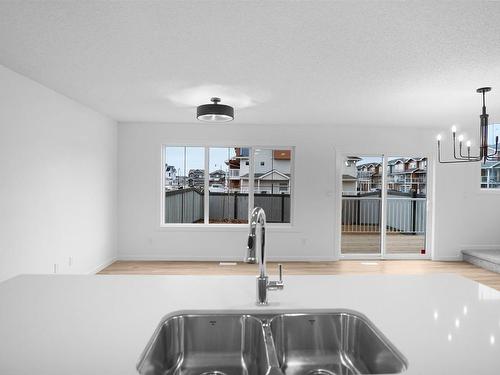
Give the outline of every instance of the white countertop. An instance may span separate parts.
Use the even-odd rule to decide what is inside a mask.
[[[222,310],[307,309],[348,308],[365,314],[408,359],[409,367],[405,374],[500,374],[500,292],[459,276],[443,274],[421,276],[376,275],[370,276],[285,276],[285,291],[269,293],[270,306],[263,308],[255,306],[255,277],[248,276],[20,276],[0,284],[0,375],[27,374],[92,374],[121,375],[136,374],[135,364],[162,317],[177,310]]]

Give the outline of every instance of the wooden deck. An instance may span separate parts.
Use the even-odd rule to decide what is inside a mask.
[[[362,261],[343,260],[335,262],[283,262],[285,275],[312,275],[363,274],[419,274],[442,273],[454,273],[476,281],[496,289],[500,291],[500,274],[485,270],[464,262],[439,262],[427,260],[410,260]],[[98,274],[107,275],[255,275],[257,271],[256,265],[242,263],[221,266],[218,262],[178,262],[156,261],[117,261],[103,270]],[[275,275],[277,271],[277,264],[269,261],[268,266],[269,273]]]
[[[380,233],[342,233],[341,240],[341,251],[345,254],[376,254],[380,253]],[[420,254],[421,249],[425,249],[425,235],[419,235],[393,234],[388,234],[386,241],[386,253],[391,254]]]
[[[341,237],[341,251],[345,254],[376,254],[380,253],[380,230],[378,225],[374,225],[370,226],[366,225],[343,225]],[[425,235],[421,234],[416,235],[387,232],[386,245],[386,254],[420,254],[421,250],[425,248]]]

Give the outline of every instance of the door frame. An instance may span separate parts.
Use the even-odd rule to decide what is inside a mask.
[[[425,244],[426,254],[386,254],[386,231],[387,189],[386,183],[387,179],[387,168],[389,155],[396,155],[405,153],[385,153],[381,154],[365,153],[354,153],[336,152],[336,193],[336,232],[335,251],[337,259],[356,260],[377,260],[391,259],[395,260],[399,259],[404,260],[426,260],[433,259],[433,230],[434,206],[433,202],[434,190],[434,161],[432,157],[424,155],[427,159],[427,176],[426,216],[425,239]],[[362,155],[359,157],[373,157],[382,158],[382,180],[380,218],[380,252],[376,254],[343,254],[341,250],[342,226],[342,165],[344,158],[352,155]]]

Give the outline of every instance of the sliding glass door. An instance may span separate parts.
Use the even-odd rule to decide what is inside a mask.
[[[341,233],[341,254],[346,257],[406,257],[411,258],[426,256],[427,176],[427,161],[426,157],[372,156],[353,155],[344,157],[342,161]]]
[[[392,156],[387,158],[386,178],[385,182],[387,195],[386,202],[386,223],[385,250],[386,254],[426,255],[426,224],[427,202],[427,159],[423,157],[408,157]]]
[[[342,225],[341,248],[342,254],[360,254],[381,255],[381,250],[382,177],[383,157],[346,156],[343,161],[342,168]]]

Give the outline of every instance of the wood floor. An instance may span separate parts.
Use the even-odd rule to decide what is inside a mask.
[[[285,275],[332,274],[418,274],[441,273],[455,273],[489,286],[500,291],[500,274],[488,271],[464,262],[440,262],[425,260],[407,260],[365,261],[342,260],[335,262],[283,262]],[[98,274],[119,275],[255,275],[257,271],[257,265],[241,263],[234,265],[221,265],[217,262],[178,262],[156,261],[116,261]],[[277,274],[277,263],[268,262],[268,270],[270,274]]]

